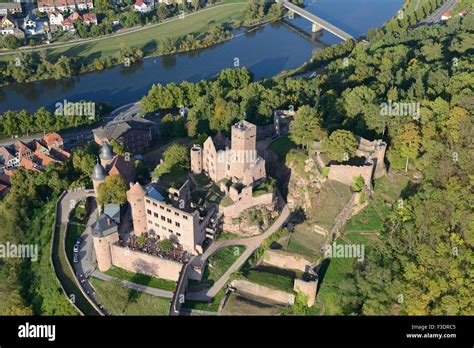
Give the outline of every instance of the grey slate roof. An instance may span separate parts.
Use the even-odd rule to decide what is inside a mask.
[[[94,168],[93,171],[92,176],[92,180],[102,181],[106,179],[107,173],[104,167],[99,163],[97,163]]]
[[[102,147],[99,157],[104,160],[112,160],[114,156],[114,154],[111,147],[108,143],[104,143],[104,144]]]
[[[114,122],[109,124],[104,127],[100,127],[93,130],[94,134],[101,139],[118,139],[131,129],[148,129],[154,125],[154,122],[145,119],[140,118],[131,120],[121,121],[116,123]]]
[[[104,214],[103,214],[101,215],[100,215],[97,221],[91,225],[92,231],[93,236],[96,237],[102,238],[114,233],[118,232],[117,224],[108,216]]]

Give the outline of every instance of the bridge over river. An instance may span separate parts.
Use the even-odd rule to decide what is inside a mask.
[[[281,4],[291,12],[289,13],[295,13],[308,20],[313,23],[312,27],[312,31],[315,32],[324,29],[345,41],[349,40],[354,38],[349,34],[319,17],[311,13],[296,5],[285,0],[276,0],[276,2]]]

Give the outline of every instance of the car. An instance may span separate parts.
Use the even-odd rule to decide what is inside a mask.
[[[73,252],[76,253],[79,251],[79,245],[77,244],[75,244],[73,248]]]
[[[76,241],[75,243],[76,245],[80,245],[82,240],[80,236]]]
[[[78,256],[79,255],[75,254],[73,256],[73,261],[74,263],[78,263],[79,261]]]

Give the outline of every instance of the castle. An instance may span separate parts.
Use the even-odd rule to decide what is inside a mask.
[[[115,155],[109,145],[105,142],[100,153],[100,160],[93,169],[92,180],[96,196],[100,185],[110,175],[121,175],[130,188],[127,192],[127,201],[130,205],[133,228],[133,233],[126,237],[119,237],[119,227],[114,219],[104,213],[92,227],[93,239],[99,270],[105,271],[113,265],[135,272],[176,280],[181,269],[183,260],[188,260],[191,255],[203,254],[203,244],[207,237],[213,238],[217,224],[224,216],[224,228],[232,225],[232,219],[238,216],[243,210],[260,205],[268,205],[276,202],[274,189],[254,197],[253,190],[261,182],[266,179],[265,160],[257,155],[256,144],[257,127],[246,121],[240,121],[231,128],[231,143],[220,132],[213,138],[209,136],[202,146],[194,145],[190,151],[192,174],[198,175],[202,173],[217,184],[228,200],[226,205],[207,202],[198,207],[191,199],[191,184],[188,179],[180,188],[169,188],[167,198],[161,194],[156,182],[143,186],[134,182],[135,171],[132,160],[128,161],[122,156]],[[148,241],[157,245],[164,240],[170,240],[180,255],[189,255],[178,259],[163,257],[163,253],[151,254],[133,248],[133,243],[139,238],[144,238]],[[131,244],[133,250],[126,250]]]

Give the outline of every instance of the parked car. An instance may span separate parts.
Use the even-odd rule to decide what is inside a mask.
[[[77,244],[75,244],[73,248],[73,252],[76,253],[79,251],[79,245]]]
[[[79,261],[78,256],[79,255],[75,254],[73,256],[73,261],[74,263],[78,263]]]

